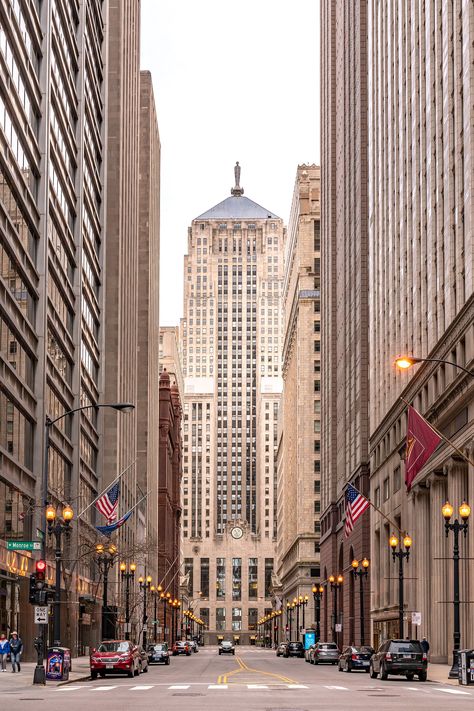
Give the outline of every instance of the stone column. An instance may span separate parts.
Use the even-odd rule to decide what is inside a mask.
[[[430,492],[428,487],[416,487],[414,501],[413,529],[411,534],[413,538],[413,550],[411,564],[411,576],[415,578],[409,588],[416,591],[415,595],[409,597],[409,610],[416,610],[421,612],[421,627],[417,629],[412,627],[412,634],[416,631],[418,640],[424,636],[428,639],[432,639],[432,617],[431,590],[432,569],[431,548]]]
[[[433,474],[431,479],[430,494],[430,539],[425,556],[431,559],[430,582],[431,592],[430,629],[431,633],[430,646],[430,657],[432,662],[447,663],[448,659],[448,629],[447,622],[449,605],[447,601],[453,598],[448,591],[448,579],[447,574],[448,568],[446,540],[441,508],[446,499],[446,478],[441,475]]]

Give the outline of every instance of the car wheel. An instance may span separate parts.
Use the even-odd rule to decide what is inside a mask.
[[[333,667],[336,663],[337,662],[332,662]]]
[[[368,668],[364,671],[366,671],[366,673],[370,673],[370,668]]]
[[[91,671],[91,680],[96,680],[97,678],[97,671]]]
[[[386,669],[385,664],[381,664],[380,671],[380,675],[379,675],[381,680],[387,680],[388,676],[388,673]]]
[[[100,677],[103,678],[107,677],[106,676],[106,672],[105,671],[101,671],[100,673]]]
[[[418,674],[419,681],[422,682],[426,682],[427,680],[427,671],[423,671]]]
[[[132,670],[128,671],[127,675],[129,678],[133,678],[134,676],[134,670],[130,669]]]
[[[409,681],[413,681],[414,677],[414,674],[412,673],[407,673],[406,675],[406,679]]]
[[[190,652],[186,652],[186,656],[190,656],[192,654]]]
[[[232,653],[235,657],[235,650],[233,650]]]
[[[374,669],[372,663],[369,668],[370,677],[373,679],[376,679],[378,675],[377,674]]]
[[[134,667],[134,676],[138,676],[140,672],[140,669],[138,665]]]
[[[165,663],[167,665],[171,664],[170,663],[170,659],[168,658]]]

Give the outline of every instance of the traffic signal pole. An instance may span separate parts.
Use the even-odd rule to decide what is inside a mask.
[[[36,573],[30,577],[30,602],[33,602],[35,605],[47,603],[47,595],[44,589],[45,583],[46,561],[41,559],[35,562]],[[45,685],[46,681],[44,663],[44,656],[46,636],[46,625],[37,624],[37,635],[34,641],[34,645],[37,653],[37,663],[35,667],[34,674],[33,684],[40,684]]]

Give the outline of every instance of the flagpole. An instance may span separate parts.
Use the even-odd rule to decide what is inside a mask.
[[[378,507],[353,484],[348,482],[346,485],[346,489],[349,484],[364,498],[365,498],[374,509],[376,511],[388,522],[390,523],[392,527],[398,530],[400,534],[407,532],[404,531],[393,521]]]
[[[112,482],[107,484],[106,488],[100,493],[97,496],[93,501],[89,503],[86,507],[77,517],[77,519],[81,518],[87,510],[93,506],[103,495],[107,491],[116,483],[120,480],[125,473],[136,463],[137,459],[136,457],[135,460],[112,481]]]
[[[435,427],[429,422],[408,402],[402,397],[399,398],[408,407],[412,407],[434,433],[438,436],[447,444],[451,447],[469,464],[474,467],[474,462],[470,459],[452,442],[446,437]]]

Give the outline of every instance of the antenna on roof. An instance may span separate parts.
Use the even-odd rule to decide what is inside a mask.
[[[235,187],[231,189],[231,195],[236,196],[242,196],[244,193],[244,189],[240,185],[240,179],[241,169],[238,160],[234,168],[235,183]]]

